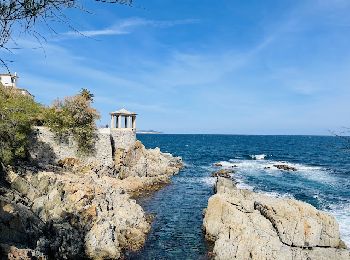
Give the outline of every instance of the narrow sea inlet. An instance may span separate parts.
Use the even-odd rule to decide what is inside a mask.
[[[128,259],[206,259],[209,246],[206,242],[202,231],[203,209],[206,207],[208,198],[213,194],[213,187],[214,179],[209,177],[209,173],[207,168],[202,166],[210,164],[210,158],[206,156],[209,152],[201,146],[204,141],[201,136],[165,135],[138,135],[138,139],[142,141],[148,147],[159,147],[165,152],[169,152],[183,157],[185,163],[185,167],[179,174],[174,176],[171,183],[159,191],[147,197],[141,198],[138,202],[148,214],[154,214],[155,216],[151,231],[144,247],[140,252],[130,255]],[[197,152],[195,147],[199,148]]]
[[[335,137],[307,136],[251,136],[229,135],[138,135],[138,139],[142,141],[148,148],[158,147],[177,156],[182,156],[186,166],[179,174],[173,177],[171,184],[147,197],[140,199],[139,202],[148,214],[154,214],[155,218],[146,243],[143,249],[137,253],[128,255],[127,259],[206,259],[210,247],[207,243],[202,232],[203,210],[207,205],[207,200],[213,193],[213,186],[215,178],[210,177],[212,171],[219,168],[212,165],[219,161],[223,168],[234,168],[236,172],[233,176],[239,183],[238,185],[259,192],[266,193],[272,196],[287,196],[310,203],[317,208],[333,214],[337,219],[340,225],[341,238],[349,245],[350,241],[350,161],[349,152],[343,149],[343,141]],[[296,171],[284,171],[273,166],[277,164],[286,164],[296,168]]]

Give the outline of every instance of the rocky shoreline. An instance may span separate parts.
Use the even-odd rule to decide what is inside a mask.
[[[137,194],[141,191],[156,188],[165,183],[169,182],[171,176],[179,171],[183,165],[181,159],[162,152],[158,149],[145,149],[141,142],[137,141],[130,149],[118,155],[115,159],[115,167],[92,164],[84,164],[73,158],[68,158],[60,162],[60,166],[51,166],[44,169],[36,167],[19,167],[6,169],[6,182],[0,187],[0,226],[1,230],[0,243],[1,254],[9,259],[78,259],[82,258],[99,259],[114,259],[121,258],[126,250],[136,251],[143,246],[147,234],[150,229],[150,224],[144,211],[131,196]]]
[[[231,179],[218,177],[215,187],[216,194],[210,197],[203,222],[203,226],[207,239],[214,242],[213,254],[215,259],[326,259],[350,259],[350,252],[340,237],[338,224],[333,216],[321,211],[306,203],[292,199],[276,198],[235,187],[234,183]]]
[[[0,184],[0,254],[6,259],[116,259],[123,258],[125,251],[138,251],[144,244],[151,226],[150,219],[134,198],[141,195],[146,191],[158,189],[169,182],[172,175],[176,174],[183,166],[182,159],[162,152],[158,149],[146,149],[141,142],[137,141],[128,149],[115,150],[113,161],[113,165],[83,162],[76,158],[68,158],[58,161],[58,165],[8,167],[3,175],[7,179]],[[209,199],[203,222],[206,238],[214,243],[213,252],[209,255],[217,259],[350,259],[350,252],[340,238],[338,224],[334,217],[317,209],[310,205],[293,199],[276,198],[235,187],[230,175],[235,173],[233,169],[222,169],[212,173],[217,179],[215,187],[216,194]]]

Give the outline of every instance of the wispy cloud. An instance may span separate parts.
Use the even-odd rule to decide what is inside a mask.
[[[253,40],[244,40],[245,34],[241,37],[230,27],[222,27],[232,33],[232,37],[204,25],[184,26],[201,22],[195,19],[175,20],[150,20],[139,18],[109,21],[104,26],[89,28],[78,33],[71,31],[64,34],[67,39],[78,39],[77,44],[58,44],[50,40],[43,45],[46,56],[33,48],[39,44],[21,42],[26,49],[15,51],[17,57],[22,57],[17,69],[21,76],[21,86],[26,87],[41,101],[47,104],[56,97],[74,94],[82,87],[88,87],[95,95],[95,105],[101,112],[103,122],[108,122],[108,112],[123,106],[140,114],[138,126],[172,132],[204,131],[209,132],[292,133],[298,128],[300,133],[322,132],[338,125],[346,125],[349,111],[350,83],[349,71],[350,67],[350,57],[346,51],[348,39],[345,34],[337,33],[321,26],[325,23],[346,23],[348,18],[331,5],[314,6],[311,2],[296,7],[292,11],[286,12],[279,21],[263,22],[263,30],[254,32]],[[82,50],[83,41],[80,37],[102,37],[123,35],[137,33],[148,29],[158,32],[137,37],[129,37],[125,42],[116,37],[109,41],[96,43],[96,47],[89,52]],[[186,32],[186,38],[169,30],[169,39],[163,38],[162,28],[168,28],[178,26]],[[228,115],[229,120],[223,120],[215,111]],[[216,38],[220,44],[209,39]],[[205,17],[207,23],[214,22]],[[321,32],[314,32],[318,28],[322,28]]]
[[[129,34],[134,30],[140,27],[147,27],[145,26],[154,27],[164,28],[182,25],[198,23],[200,21],[196,19],[169,20],[149,20],[141,18],[129,18],[124,20],[119,21],[112,25],[104,28],[93,30],[69,31],[63,34],[65,38],[70,37],[68,38],[90,37],[103,36],[120,35]]]
[[[122,29],[116,28],[104,28],[106,29],[94,30],[76,31],[71,31],[64,33],[64,36],[71,36],[72,38],[83,37],[91,37],[102,36],[115,35],[119,35],[128,34],[129,32],[121,30]]]

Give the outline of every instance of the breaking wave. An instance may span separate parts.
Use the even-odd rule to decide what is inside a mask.
[[[339,205],[330,206],[326,202],[331,195],[326,192],[336,187],[338,180],[329,169],[322,167],[284,161],[279,161],[259,159],[250,160],[244,159],[229,159],[231,160],[217,162],[216,164],[225,169],[234,169],[236,173],[232,176],[237,182],[237,187],[243,189],[253,190],[257,192],[263,193],[269,196],[293,198],[305,201],[312,204],[318,208],[326,211],[335,216],[340,226],[341,237],[346,244],[350,247],[350,202]],[[286,165],[295,168],[297,171],[290,171],[278,169],[275,165]]]
[[[268,156],[265,154],[259,154],[257,155],[250,155],[249,157],[254,160],[263,160]]]
[[[331,205],[329,210],[326,211],[328,212],[334,216],[337,220],[339,224],[340,230],[341,238],[349,248],[350,244],[350,202],[338,205]]]

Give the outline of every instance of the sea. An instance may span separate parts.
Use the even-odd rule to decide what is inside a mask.
[[[176,156],[181,156],[186,167],[172,178],[172,182],[160,190],[137,200],[147,213],[155,217],[145,245],[139,252],[126,254],[126,259],[207,259],[213,244],[206,242],[202,229],[203,211],[207,205],[208,198],[214,194],[213,188],[215,180],[210,174],[218,168],[214,163],[220,163],[224,169],[234,166],[236,173],[232,176],[238,183],[239,187],[276,197],[285,197],[297,199],[311,204],[317,208],[333,215],[339,223],[342,240],[350,247],[350,153],[345,139],[333,136],[286,136],[212,135],[140,134],[136,137],[148,148],[158,147],[164,152],[168,152]],[[272,166],[276,164],[286,164],[296,168],[296,171],[284,171]]]

